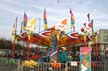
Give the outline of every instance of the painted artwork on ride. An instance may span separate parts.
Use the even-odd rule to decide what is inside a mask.
[[[80,50],[80,71],[91,71],[91,63],[90,65],[91,61],[91,50],[93,50],[89,47],[81,47]]]

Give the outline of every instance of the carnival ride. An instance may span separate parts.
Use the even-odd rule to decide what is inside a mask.
[[[58,38],[56,35],[57,35],[57,30],[53,29],[55,30],[50,29],[52,30],[47,29],[49,30],[42,33],[33,33],[29,36],[31,36],[30,43],[37,44],[35,45],[43,46],[52,47],[52,36],[53,36],[57,37],[57,47],[66,47],[64,46],[70,47],[75,44],[78,44],[84,42],[83,37],[79,36],[79,34],[75,32],[75,33],[61,34],[61,32],[59,36],[58,34]],[[19,36],[20,35],[17,35],[17,39],[18,41],[22,41],[27,42],[28,40],[28,34],[27,33],[23,33]]]
[[[63,30],[60,28],[66,29],[65,27],[67,23],[67,21],[66,23],[67,19],[65,19],[62,21],[60,22],[62,23],[57,26],[52,26],[51,28],[47,28],[44,30],[38,33],[32,32],[34,31],[34,27],[35,21],[33,18],[30,22],[32,24],[27,25],[27,17],[24,12],[24,23],[23,23],[24,25],[26,21],[26,26],[23,26],[23,30],[25,30],[25,32],[21,32],[20,35],[16,34],[16,27],[13,32],[14,32],[14,39],[15,37],[14,42],[15,40],[20,41],[27,42],[28,48],[27,59],[29,59],[30,53],[30,46],[31,42],[33,44],[35,44],[39,46],[47,47],[51,49],[53,49],[53,53],[56,54],[57,57],[58,49],[62,47],[68,48],[74,46],[72,45],[83,44],[85,46],[91,41],[95,43],[97,43],[97,40],[95,39],[96,35],[95,36],[93,30],[92,32],[93,26],[93,21],[92,23],[88,17],[88,23],[85,25],[83,26],[85,27],[80,30],[84,33],[82,34],[77,33],[79,32],[75,32],[75,30],[74,26],[72,27],[71,25],[71,30],[73,27],[73,31],[71,31],[67,33]],[[15,47],[13,43],[12,56],[14,59],[14,51]],[[45,23],[46,23],[46,17],[44,14],[45,17],[43,18],[45,19],[44,22]],[[95,52],[97,52],[96,56],[98,56],[98,50]],[[72,16],[71,19],[75,20],[72,17],[74,16],[72,15],[70,16]],[[51,53],[50,55],[52,56]],[[45,25],[46,25],[46,24],[43,24]],[[30,27],[31,26],[33,27]]]

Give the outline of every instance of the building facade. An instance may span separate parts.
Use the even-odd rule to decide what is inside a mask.
[[[99,46],[99,53],[100,55],[106,57],[104,58],[108,58],[108,29],[100,29],[99,32],[98,40]]]

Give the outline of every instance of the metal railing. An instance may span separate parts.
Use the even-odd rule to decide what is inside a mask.
[[[21,71],[67,71],[65,70],[66,64],[65,63],[45,63],[45,62],[39,63],[39,66],[34,66],[34,67],[25,67],[24,65]],[[19,67],[20,68],[20,67]],[[20,70],[20,69],[19,69]]]
[[[66,63],[46,63],[44,62],[38,64],[40,65],[36,66],[30,67],[23,66],[23,65],[20,61],[16,61],[16,63],[9,63],[5,61],[7,60],[1,60],[0,58],[0,71],[80,71],[80,66],[79,62],[75,62],[78,64],[73,65],[71,61]],[[108,62],[92,62],[91,65],[91,71],[108,71],[108,64],[107,66]]]
[[[7,59],[1,59],[0,57],[0,71],[14,71],[18,66],[19,65],[13,62],[9,62],[9,60]]]

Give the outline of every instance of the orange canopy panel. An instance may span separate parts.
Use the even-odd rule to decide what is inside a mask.
[[[30,37],[30,38],[29,42],[35,44],[43,46],[51,46],[51,39],[48,37],[43,37],[38,34],[32,34]],[[17,40],[19,41],[23,41],[28,42],[28,34],[24,33],[19,36],[17,36]]]
[[[74,34],[70,34],[70,36],[74,36],[75,34],[75,38],[70,37],[67,35],[60,36],[58,40],[57,38],[57,45],[58,47],[67,46],[67,47],[71,46],[75,44],[78,44],[84,42],[83,37],[84,36],[79,36],[78,32],[77,35],[75,32]],[[31,37],[29,42],[37,45],[44,46],[52,47],[52,41],[51,36],[51,32],[50,32],[46,32],[42,34],[47,34],[46,33],[49,35],[47,36],[45,35],[45,37],[40,35],[41,34],[31,34]],[[28,42],[28,34],[27,33],[23,33],[19,36],[17,36],[17,38],[19,41],[23,41]],[[76,37],[77,37],[77,38],[76,39]],[[88,42],[88,39],[87,40]]]

